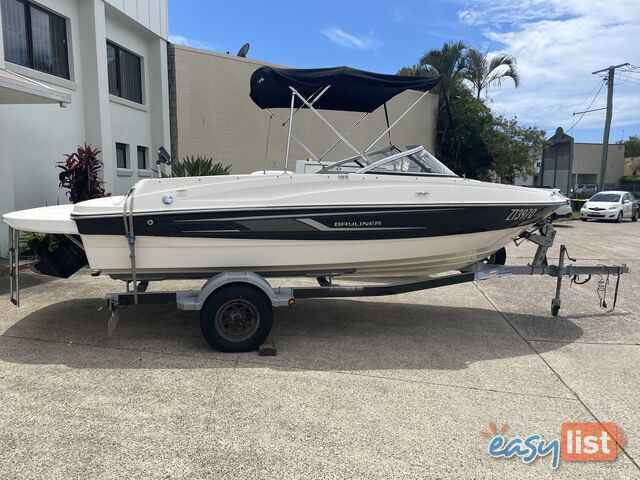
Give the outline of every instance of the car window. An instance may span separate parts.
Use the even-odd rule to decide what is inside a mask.
[[[620,200],[621,195],[620,194],[608,193],[597,193],[588,201],[595,202],[619,202]]]

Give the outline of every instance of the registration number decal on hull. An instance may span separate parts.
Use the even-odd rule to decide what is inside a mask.
[[[534,217],[537,212],[537,208],[532,208],[528,209],[511,209],[511,213],[504,219],[507,221],[517,221],[526,220]]]

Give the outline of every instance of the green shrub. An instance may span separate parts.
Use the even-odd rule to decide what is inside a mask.
[[[633,176],[626,176],[622,177],[622,182],[625,183],[640,183],[640,176],[636,175],[631,175]]]
[[[230,172],[232,165],[224,165],[220,163],[213,163],[213,158],[209,157],[193,156],[185,157],[180,161],[172,164],[172,176],[177,177],[205,176],[228,175]]]

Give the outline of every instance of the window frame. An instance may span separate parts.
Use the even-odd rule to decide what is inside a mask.
[[[24,7],[27,60],[26,64],[17,63],[7,59],[6,49],[4,49],[4,61],[48,75],[66,80],[71,80],[71,61],[69,35],[69,18],[46,7],[28,0],[9,0],[11,1],[22,4]],[[49,72],[36,67],[34,64],[34,56],[33,33],[31,9],[33,8],[47,15],[49,20],[49,25],[51,25],[51,16],[56,17],[64,22],[64,35],[63,42],[65,46],[65,71],[61,74]],[[51,48],[53,49],[53,42],[50,34],[49,39]]]
[[[129,145],[124,143],[118,142],[115,143],[116,159],[116,168],[121,169],[130,169],[130,161],[128,152],[129,148]],[[118,163],[118,155],[119,147],[122,147],[123,153],[124,151],[124,156],[125,166],[120,166]]]
[[[144,66],[143,57],[128,49],[123,47],[107,38],[105,48],[113,48],[115,52],[116,82],[117,88],[117,93],[113,93],[108,84],[109,94],[127,101],[141,105],[145,105],[144,74]],[[124,52],[137,58],[139,63],[139,79],[140,101],[123,96],[122,90],[122,81],[121,52]],[[107,80],[109,76],[109,65],[107,61]]]
[[[138,170],[149,170],[149,164],[148,151],[149,151],[148,147],[139,145],[137,147],[137,166]],[[144,157],[144,167],[140,168],[140,156],[139,158],[140,153],[143,153]]]

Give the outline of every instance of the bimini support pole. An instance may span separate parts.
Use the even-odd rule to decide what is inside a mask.
[[[400,120],[421,101],[429,92],[425,91],[421,96],[400,115],[393,123],[378,136],[374,142],[369,145],[364,151],[366,154],[370,149],[374,147],[376,143],[384,137],[387,133],[391,131]]]
[[[307,152],[314,160],[318,160],[317,156],[298,138],[295,134],[291,133],[291,138]],[[278,125],[285,130],[288,128],[283,125],[287,122],[282,123],[274,113],[270,109],[266,108],[264,109],[271,118],[275,119]]]
[[[268,125],[266,142],[264,158],[263,167],[263,174],[266,174],[266,166],[268,157],[270,136],[271,124],[273,116],[271,114],[268,119]]]
[[[292,93],[291,100],[290,113],[288,129],[287,141],[285,159],[285,166],[284,171],[287,172],[288,163],[290,148],[291,137],[293,125],[294,106],[295,100],[295,95],[296,94]]]
[[[346,131],[343,135],[346,138],[370,113],[371,112],[366,112],[363,116]],[[340,140],[337,140],[333,145],[320,156],[318,160],[320,161],[334,149],[340,142]]]
[[[312,105],[314,105],[326,92],[331,86],[332,85],[326,85],[322,90],[318,90],[310,95],[307,99],[310,103]],[[293,113],[294,117],[303,107],[301,104]],[[288,119],[281,125],[285,126],[288,123],[289,119]]]
[[[328,126],[331,131],[347,146],[352,150],[360,157],[367,161],[366,157],[359,151],[327,120],[294,88],[290,86],[290,88],[294,95],[298,97],[309,109],[312,112],[324,123]]]
[[[292,92],[292,95],[289,119],[282,123],[283,128],[288,123],[288,127],[287,146],[285,158],[285,171],[287,171],[290,147],[290,142],[292,137],[316,160],[318,160],[316,156],[300,141],[294,137],[292,133],[293,125],[293,118],[298,111],[303,107],[302,105],[294,110],[295,97],[297,92]],[[309,99],[304,99],[301,95],[300,97],[309,108],[322,97],[331,86],[332,85],[327,85],[322,90],[312,93],[309,97]],[[274,115],[269,112],[273,118]]]

